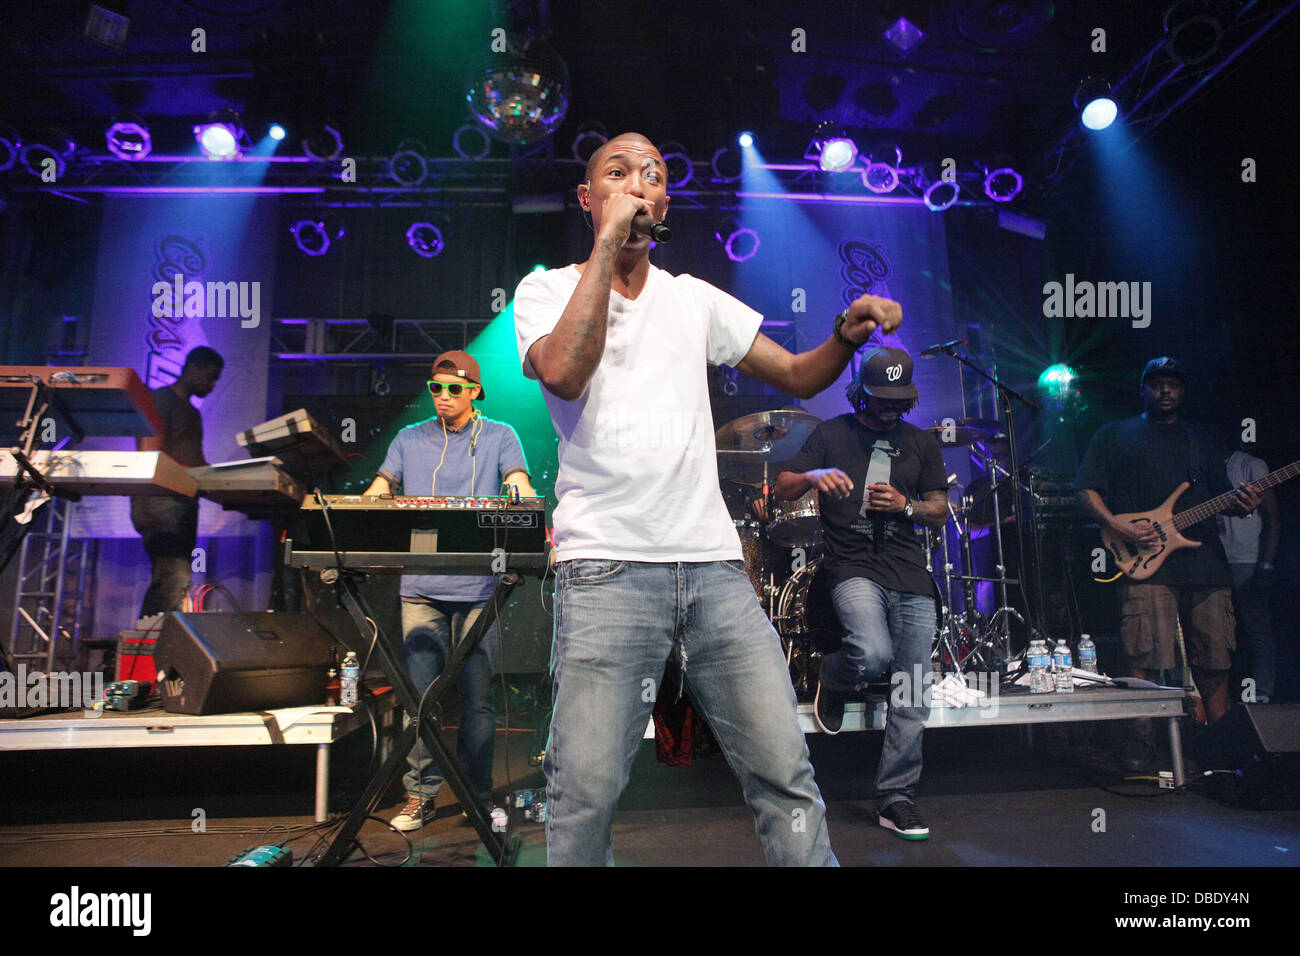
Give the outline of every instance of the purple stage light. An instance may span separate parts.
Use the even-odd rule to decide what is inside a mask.
[[[298,249],[304,254],[311,257],[324,256],[328,251],[331,244],[331,239],[328,231],[323,221],[303,219],[294,223],[290,228]]]
[[[715,238],[724,244],[724,250],[729,260],[738,263],[748,261],[756,254],[761,244],[760,237],[755,230],[745,227],[735,229],[724,241],[720,232],[715,233]]]
[[[453,135],[452,144],[454,150],[461,159],[469,161],[477,161],[487,158],[491,149],[491,141],[485,132],[476,125],[466,124],[458,128]]]
[[[870,162],[862,174],[862,180],[865,187],[874,193],[883,194],[892,192],[899,184],[899,177],[897,169],[889,164],[881,162]]]
[[[883,34],[884,38],[903,54],[907,54],[925,39],[926,35],[921,29],[901,15]]]
[[[143,159],[151,153],[152,142],[149,130],[141,123],[130,120],[115,121],[106,132],[106,142],[108,151],[117,158],[130,161]]]
[[[52,176],[55,181],[62,179],[66,170],[67,162],[75,154],[76,146],[70,137],[60,129],[48,128],[38,132],[32,141],[22,146],[19,152],[19,160],[30,174],[43,179],[47,174],[49,161],[53,162]]]
[[[995,202],[1007,202],[1013,200],[1023,189],[1023,177],[1009,166],[987,171],[984,181],[984,192],[989,199]]]
[[[194,126],[194,135],[204,155],[213,160],[235,160],[241,155],[239,145],[241,130],[235,123],[228,121],[212,121]]]
[[[827,172],[839,172],[849,169],[857,158],[858,150],[856,145],[852,139],[845,137],[836,137],[824,141],[821,147],[819,161],[820,168]]]
[[[406,232],[406,240],[411,249],[418,255],[424,258],[433,258],[439,255],[445,247],[441,231],[432,223],[425,221],[412,223]]]
[[[680,189],[690,182],[694,176],[694,167],[685,147],[676,142],[666,142],[661,145],[661,153],[667,173],[669,189]]]
[[[923,196],[924,203],[931,211],[938,212],[945,210],[955,204],[959,195],[959,186],[954,182],[950,182],[940,179],[930,184],[926,189]]]
[[[389,175],[392,180],[407,188],[415,188],[422,184],[428,176],[428,164],[425,157],[428,151],[419,141],[406,141],[401,143],[389,161]]]

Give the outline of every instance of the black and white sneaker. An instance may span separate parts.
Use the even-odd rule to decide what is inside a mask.
[[[902,838],[910,840],[924,840],[929,838],[929,830],[913,802],[904,798],[891,803],[878,813],[878,821],[881,826],[895,832]]]
[[[831,735],[839,733],[842,727],[845,706],[843,697],[827,690],[819,683],[814,702],[814,716],[817,724],[824,733]]]

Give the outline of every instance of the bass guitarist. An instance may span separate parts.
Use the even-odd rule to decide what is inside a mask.
[[[1162,356],[1146,363],[1139,389],[1145,410],[1141,415],[1102,425],[1093,437],[1074,481],[1079,505],[1103,528],[1143,549],[1158,546],[1160,536],[1151,523],[1121,521],[1116,515],[1158,508],[1183,481],[1191,484],[1179,502],[1180,512],[1231,489],[1224,465],[1226,454],[1206,431],[1180,420],[1188,375],[1179,361]],[[1172,553],[1155,574],[1141,581],[1125,579],[1121,584],[1121,644],[1129,676],[1148,679],[1148,672],[1174,668],[1176,627],[1181,622],[1190,667],[1212,722],[1228,710],[1228,677],[1236,642],[1229,567],[1213,520],[1185,530],[1186,537],[1202,544]],[[1140,720],[1120,759],[1126,771],[1149,772],[1155,761],[1154,737],[1149,720]],[[1260,504],[1260,492],[1254,485],[1245,485],[1235,491],[1240,514],[1248,514]]]

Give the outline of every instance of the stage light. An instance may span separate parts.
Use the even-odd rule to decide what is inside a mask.
[[[1040,375],[1037,382],[1038,386],[1054,398],[1061,399],[1071,394],[1077,375],[1068,365],[1057,363],[1044,370]]]
[[[740,133],[737,138],[738,145],[743,149],[748,149],[754,146],[755,139],[752,133],[746,131]]]
[[[593,154],[608,141],[608,133],[606,127],[598,121],[588,121],[580,126],[572,144],[571,150],[575,160],[585,165]]]
[[[212,114],[207,122],[196,125],[193,129],[195,137],[204,155],[213,160],[235,160],[241,155],[240,145],[245,134],[237,114],[229,110],[221,110]]]
[[[106,132],[106,149],[117,158],[132,161],[143,159],[151,152],[152,142],[149,130],[136,119],[124,117],[112,123]]]
[[[668,187],[672,189],[680,189],[687,185],[694,177],[694,167],[685,147],[677,142],[669,141],[660,145],[660,151],[667,171]]]
[[[331,244],[331,237],[324,221],[306,219],[295,222],[290,228],[290,232],[293,236],[298,249],[304,254],[311,257],[324,256],[328,251]]]
[[[53,160],[53,174],[55,179],[62,179],[65,172],[67,162],[75,153],[76,145],[65,131],[54,128],[47,128],[38,132],[31,141],[21,147],[19,154],[20,161],[30,174],[37,177],[44,177],[50,160]]]
[[[454,150],[462,160],[477,161],[484,159],[489,155],[491,147],[491,141],[484,131],[476,125],[466,124],[458,128],[453,135],[452,144]]]
[[[506,38],[506,53],[492,53],[471,67],[466,80],[466,99],[472,116],[490,135],[502,141],[521,144],[535,142],[553,134],[563,121],[569,107],[570,83],[567,65],[555,50],[541,37],[512,35]]]
[[[945,210],[955,204],[959,195],[959,187],[957,183],[940,179],[931,183],[924,192],[923,197],[924,203],[931,211],[940,212]]]
[[[890,193],[898,187],[900,180],[899,171],[902,165],[902,156],[901,149],[895,142],[878,142],[871,145],[866,153],[866,165],[862,173],[863,185],[873,193],[882,194]]]
[[[819,161],[820,168],[827,172],[841,172],[851,167],[856,159],[858,151],[855,143],[850,138],[836,138],[825,141],[822,145]]]
[[[433,258],[439,255],[445,247],[441,231],[432,223],[425,221],[412,223],[406,232],[406,239],[409,246],[416,254],[424,258]]]
[[[543,272],[547,271],[547,267],[542,264],[536,264],[531,270],[531,272],[536,273]]]
[[[277,123],[273,123],[269,125],[267,132],[270,138],[278,142],[284,140],[287,134],[285,128],[281,125]]]
[[[343,143],[340,133],[331,123],[325,122],[313,128],[301,141],[301,148],[306,156],[317,161],[326,162],[333,161],[343,152]]]
[[[1210,15],[1209,9],[1204,0],[1179,0],[1166,9],[1163,20],[1163,28],[1166,35],[1164,46],[1171,59],[1182,66],[1194,66],[1218,53],[1220,49],[1224,31],[1222,23],[1216,16]]]
[[[428,176],[428,166],[425,157],[427,150],[421,142],[411,140],[402,142],[391,158],[389,164],[389,177],[400,185],[409,188],[419,187]]]
[[[925,39],[926,35],[921,29],[901,15],[883,34],[884,38],[890,42],[902,54],[906,55]]]
[[[734,182],[740,179],[743,171],[743,157],[739,150],[728,146],[716,151],[711,162],[711,166],[716,179],[722,182]]]
[[[1074,99],[1075,108],[1079,111],[1083,125],[1090,130],[1098,131],[1108,128],[1118,116],[1118,107],[1111,95],[1110,84],[1103,79],[1090,77],[1082,82],[1075,92]]]
[[[21,137],[16,129],[5,124],[0,124],[0,172],[13,168],[18,162],[22,147]]]
[[[995,202],[1007,202],[1013,200],[1023,189],[1023,177],[1009,166],[985,171],[984,192],[989,199]]]
[[[725,253],[729,260],[738,263],[747,261],[755,256],[761,245],[760,237],[755,230],[745,227],[735,228],[724,240],[721,231],[715,232],[715,238],[723,244]]]

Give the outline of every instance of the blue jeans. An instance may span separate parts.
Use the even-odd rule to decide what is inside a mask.
[[[836,695],[852,694],[888,671],[891,675],[891,692],[883,746],[875,782],[877,811],[899,800],[912,798],[922,770],[922,733],[929,714],[928,697],[932,646],[937,623],[933,597],[890,590],[869,579],[857,577],[840,582],[832,591],[833,605],[846,632],[840,650],[821,659],[820,685]]]
[[[797,704],[778,638],[762,611],[742,562],[660,563],[601,560],[570,560],[558,564],[552,673],[555,706],[544,767],[548,784],[548,865],[613,865],[611,822],[647,726],[668,658],[676,652],[687,692],[712,729],[754,815],[757,832],[769,865],[835,865],[825,822],[825,811],[796,715]]]
[[[486,801],[491,795],[495,720],[490,691],[499,641],[498,625],[494,624],[468,659],[457,683],[460,699],[460,727],[457,737],[457,755],[478,795]],[[443,670],[452,650],[477,618],[485,604],[436,601],[420,603],[403,600],[401,604],[403,634],[403,657],[407,672],[417,692],[421,696]],[[403,782],[408,793],[417,793],[430,798],[435,797],[445,779],[423,741],[418,738],[407,758],[411,769],[404,775]]]

